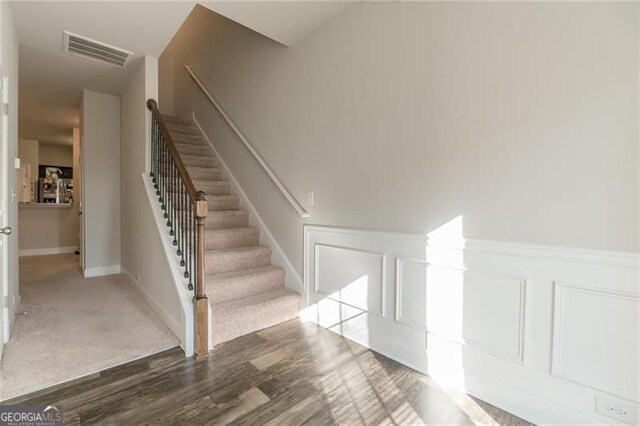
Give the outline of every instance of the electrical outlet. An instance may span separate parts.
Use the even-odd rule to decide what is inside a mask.
[[[307,206],[312,207],[314,204],[314,192],[312,191],[310,191],[306,193],[306,202]]]
[[[638,420],[637,415],[637,405],[633,403],[609,396],[603,395],[596,395],[596,412],[605,416],[628,423],[636,424]]]

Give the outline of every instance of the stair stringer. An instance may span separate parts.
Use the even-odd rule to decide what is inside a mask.
[[[194,331],[195,315],[193,297],[193,292],[188,290],[188,282],[183,275],[183,269],[179,263],[178,257],[174,249],[172,240],[165,222],[161,208],[157,199],[151,178],[146,173],[142,173],[142,178],[144,183],[145,191],[148,197],[151,209],[162,243],[164,253],[172,275],[176,291],[179,297],[179,301],[182,311],[182,315],[179,325],[173,325],[167,324],[180,339],[182,347],[187,357],[194,355]],[[162,319],[166,316],[159,312],[156,312]],[[207,326],[211,329],[211,320]],[[177,326],[180,330],[173,330]],[[209,318],[211,318],[211,312],[209,312]]]
[[[299,274],[283,250],[249,198],[212,142],[197,119],[195,112],[192,112],[192,119],[204,139],[213,151],[230,182],[233,190],[240,199],[241,206],[249,212],[250,224],[256,227],[260,230],[260,238],[261,244],[272,247],[272,264],[281,267],[286,270],[285,279],[285,288],[303,294],[303,282]],[[300,302],[304,305],[304,299]]]

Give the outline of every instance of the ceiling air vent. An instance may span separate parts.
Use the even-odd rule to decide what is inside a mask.
[[[66,31],[64,31],[63,47],[63,51],[119,67],[124,68],[133,55],[132,52],[122,49]]]

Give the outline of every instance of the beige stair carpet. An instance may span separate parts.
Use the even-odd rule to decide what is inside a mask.
[[[210,346],[265,328],[296,317],[300,306],[300,294],[285,289],[285,270],[271,264],[271,248],[259,245],[259,230],[249,226],[249,214],[241,209],[238,197],[232,193],[231,183],[224,178],[224,173],[214,153],[191,120],[164,115],[165,121],[178,151],[197,190],[205,192],[209,210],[205,225],[205,280],[207,293],[212,309]]]

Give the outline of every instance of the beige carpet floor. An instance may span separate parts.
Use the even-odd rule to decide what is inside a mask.
[[[25,257],[20,259],[20,290],[22,302],[21,314],[17,315],[10,341],[6,344],[0,367],[0,401],[82,376],[166,349],[178,346],[178,340],[121,275],[83,279],[76,255],[62,255]]]

